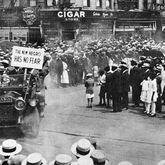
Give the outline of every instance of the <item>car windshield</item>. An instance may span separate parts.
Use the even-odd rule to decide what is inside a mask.
[[[24,83],[27,82],[28,78],[29,80],[29,75],[26,75],[26,79],[24,81],[24,74],[11,75],[3,74],[4,75],[0,75],[0,88],[13,87],[18,87],[18,88],[23,86]]]

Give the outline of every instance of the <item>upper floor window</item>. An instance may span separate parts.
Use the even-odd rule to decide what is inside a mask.
[[[111,4],[111,0],[106,0],[106,8],[110,8],[111,9],[112,8]]]
[[[96,3],[96,7],[102,7],[102,0],[97,0]]]
[[[131,10],[138,9],[138,2],[139,4],[138,0],[117,0],[118,5],[118,9],[123,10],[128,10],[126,11]]]
[[[90,7],[90,0],[83,0],[83,6],[86,7]]]
[[[30,0],[30,6],[33,7],[31,6],[36,6],[37,4],[36,5],[36,0]]]

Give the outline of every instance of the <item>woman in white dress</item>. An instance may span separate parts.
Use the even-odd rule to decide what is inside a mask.
[[[157,88],[157,84],[155,75],[151,73],[149,77],[148,85],[148,89],[146,97],[146,104],[147,102],[146,112],[148,115],[149,113],[151,117],[157,116],[156,115],[156,102],[158,97]]]
[[[61,76],[61,85],[62,83],[65,88],[69,83],[69,79],[68,70],[69,72],[68,65],[65,63],[67,62],[62,61],[63,67],[63,72]]]

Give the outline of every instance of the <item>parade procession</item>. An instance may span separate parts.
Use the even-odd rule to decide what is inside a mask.
[[[0,0],[0,165],[124,165],[165,165],[165,59],[165,0],[159,0],[4,0]]]

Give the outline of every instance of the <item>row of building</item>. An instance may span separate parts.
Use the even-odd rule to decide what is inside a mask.
[[[105,38],[122,33],[144,33],[150,36],[155,36],[159,39],[163,39],[163,33],[165,26],[165,0],[0,0],[0,40],[20,41],[21,40],[27,42],[40,42],[44,39],[54,40],[58,38],[58,39],[67,40],[77,39],[80,37],[90,38],[94,39],[101,38]]]

